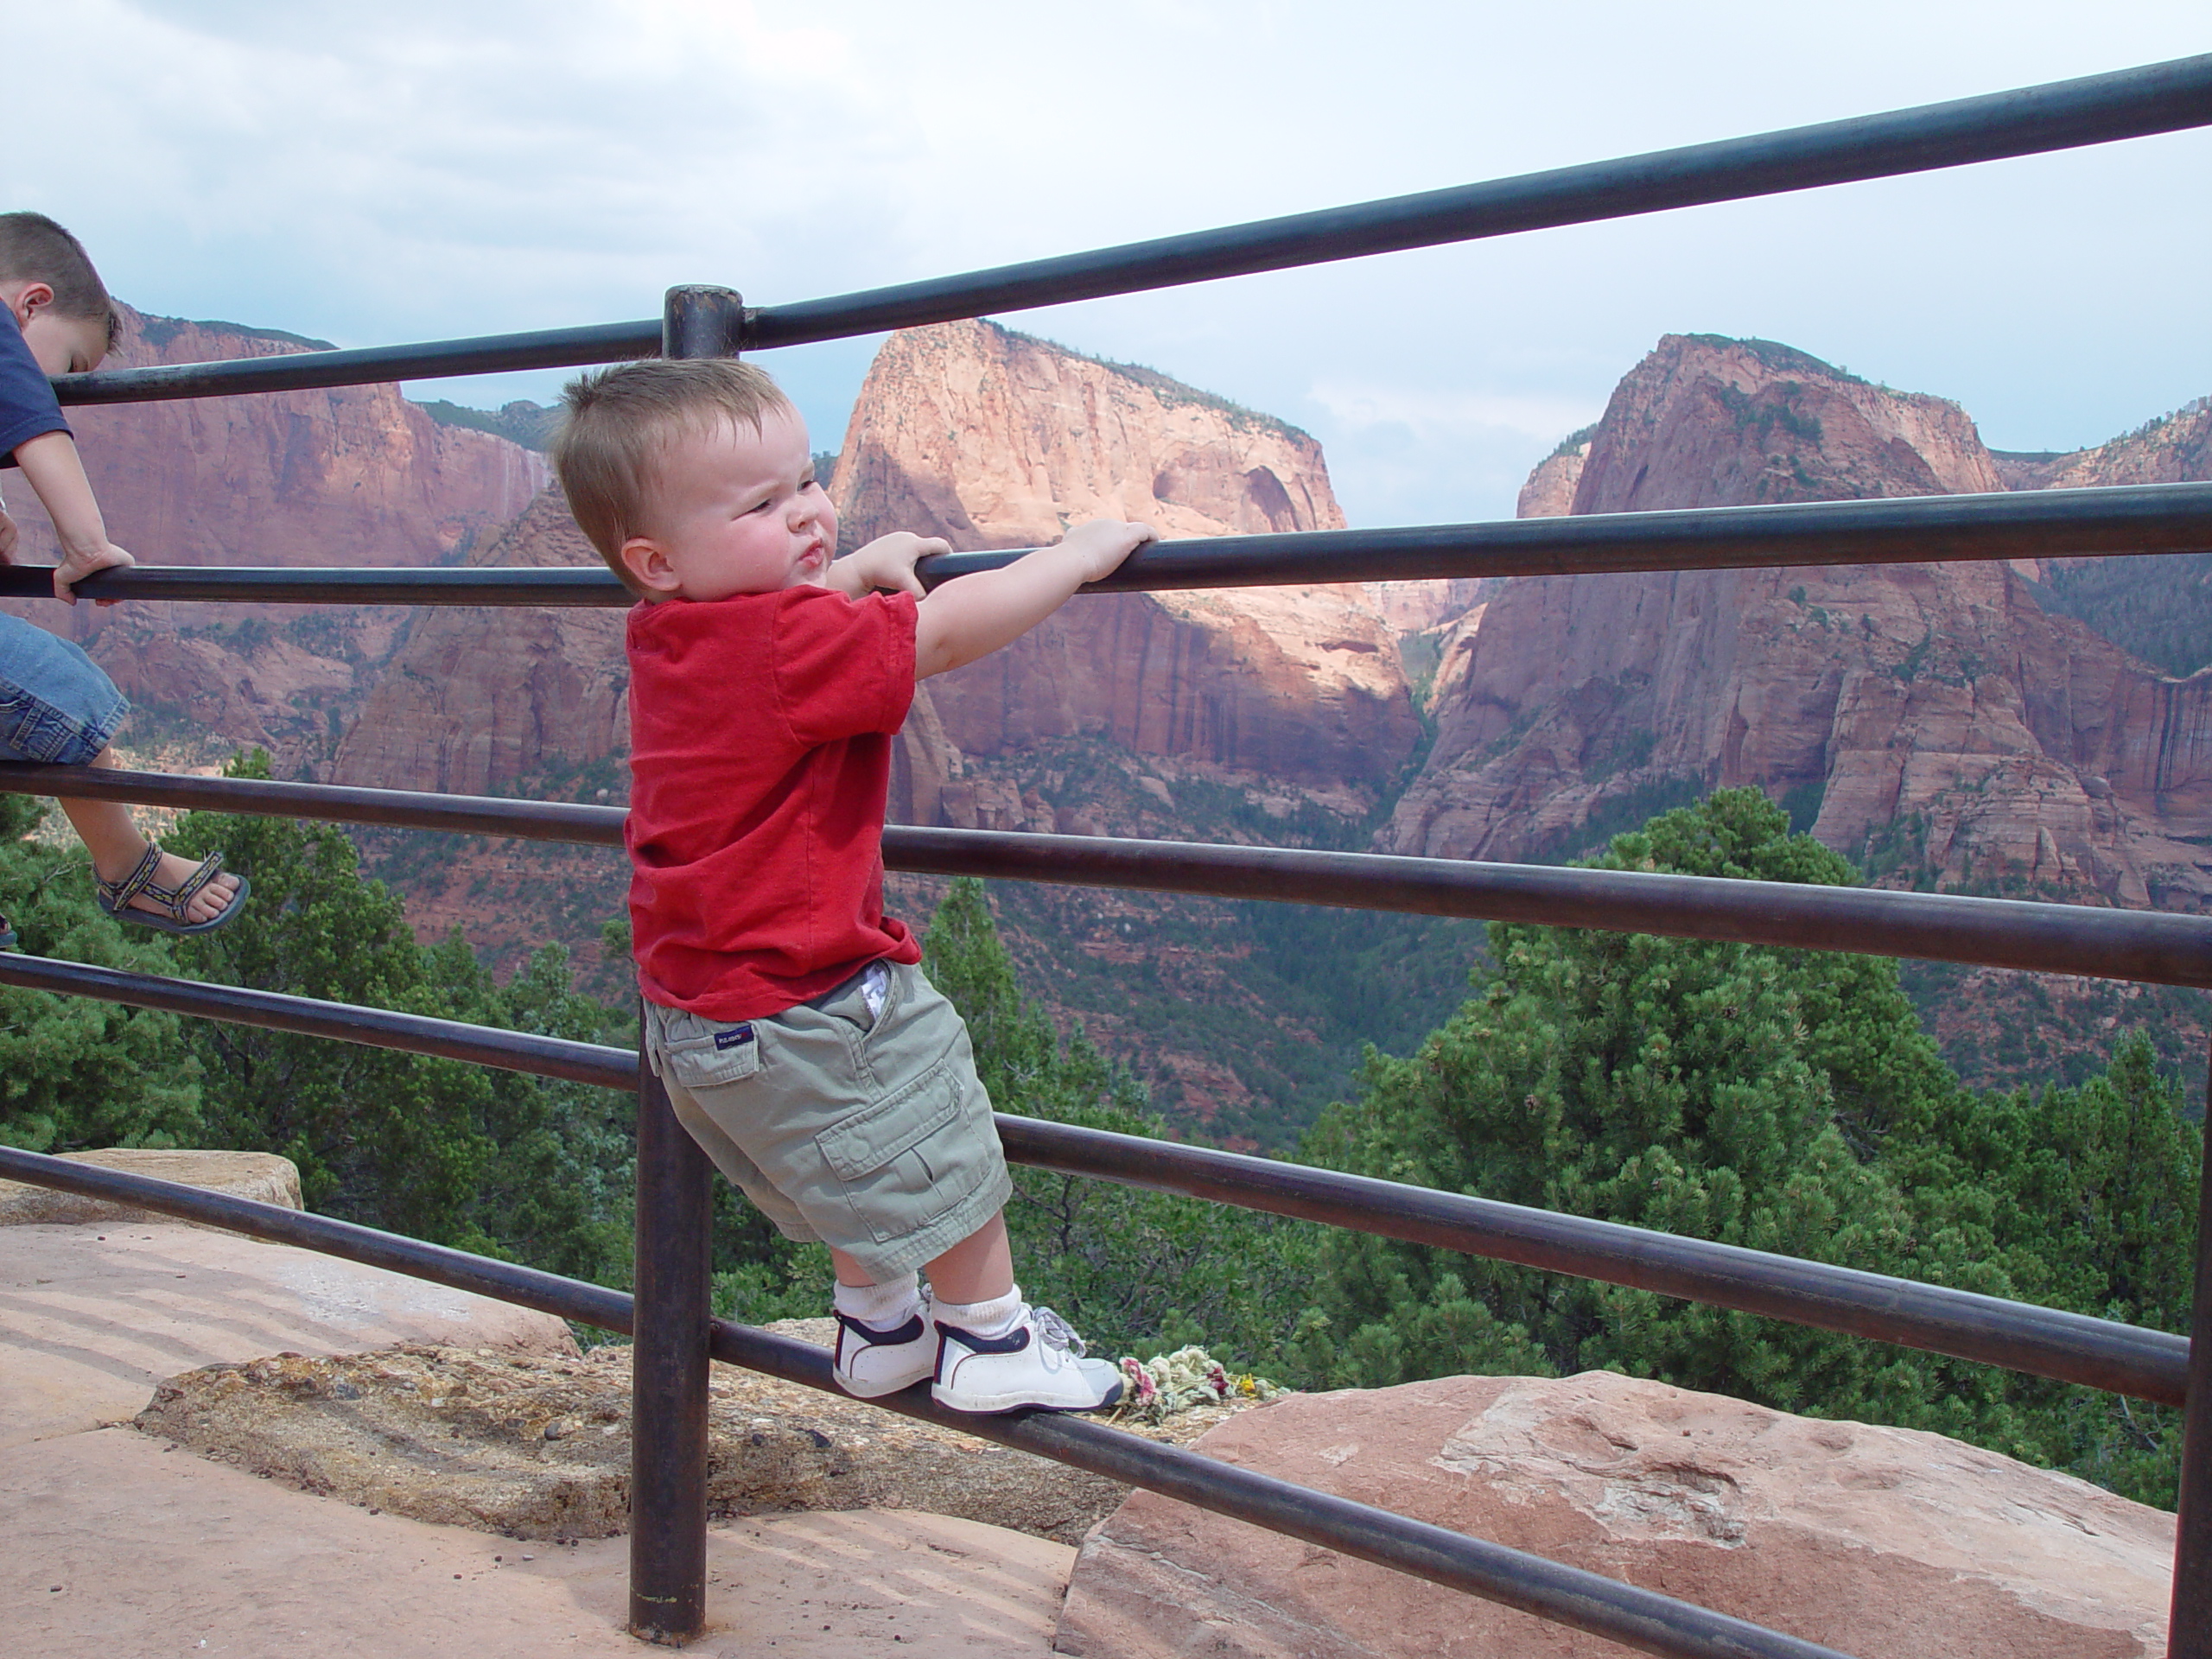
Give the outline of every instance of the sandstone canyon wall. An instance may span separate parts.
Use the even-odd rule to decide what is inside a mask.
[[[1656,807],[1719,786],[1758,784],[1808,812],[1824,842],[1947,884],[2043,885],[2126,904],[2198,909],[2212,893],[2212,857],[2196,841],[2212,832],[2212,672],[2178,681],[2160,677],[2076,621],[2044,614],[2019,573],[1999,564],[1678,573],[1516,582],[1491,602],[1436,709],[1440,735],[1427,763],[1379,839],[1389,850],[1506,860],[1573,851]],[[1574,477],[1572,512],[1590,512],[2003,489],[2007,482],[1963,412],[1943,400],[1868,385],[1785,346],[1704,337],[1669,337],[1620,384]],[[2188,475],[2188,462],[2135,454],[2013,480],[2029,486]],[[1572,461],[1554,456],[1531,482],[1525,509],[1555,505]]]
[[[198,565],[434,565],[519,512],[549,477],[543,457],[497,436],[438,423],[391,385],[75,408],[67,412],[114,538],[148,563]],[[105,367],[281,355],[306,349],[313,343],[233,326],[149,316],[124,308],[124,337]]]
[[[1068,524],[1101,515],[1143,520],[1170,538],[1343,527],[1318,444],[1307,435],[1145,370],[1100,362],[979,321],[894,334],[875,359],[850,423],[833,486],[848,550],[892,528],[943,536],[957,550],[1029,547],[1055,540]],[[1137,754],[1301,788],[1378,791],[1410,753],[1420,734],[1392,629],[1372,593],[1350,586],[1081,596],[1007,650],[928,684],[921,721],[936,722],[959,755],[941,754],[942,779],[918,772],[906,809],[914,818],[996,827],[1052,827],[1004,795],[966,785],[967,760],[1023,753],[1054,739],[1098,738]]]
[[[1997,461],[2009,487],[2023,490],[2212,480],[2212,397],[2203,397],[2105,443],[2076,452],[2029,457],[1999,455]]]
[[[330,772],[333,781],[465,794],[495,793],[554,764],[588,764],[627,749],[627,676],[623,642],[625,611],[617,608],[510,607],[497,609],[442,608],[416,612],[391,661],[378,677],[338,748]],[[469,563],[502,567],[570,568],[597,566],[599,559],[555,487],[543,490],[503,535],[469,556]]]
[[[390,385],[72,409],[69,416],[112,537],[146,563],[194,565],[430,565],[443,563],[519,513],[548,476],[543,458],[499,437],[440,424]],[[137,603],[109,609],[16,601],[9,609],[82,641],[134,701],[178,719],[222,747],[258,743],[289,763],[327,739],[331,713],[348,709],[362,671],[389,649],[404,615],[393,610]],[[230,325],[153,317],[124,308],[124,334],[111,367],[273,355],[308,349],[312,342]],[[51,533],[27,490],[16,491],[28,563],[52,560]]]

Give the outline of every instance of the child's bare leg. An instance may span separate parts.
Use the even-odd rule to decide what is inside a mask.
[[[963,1304],[997,1300],[1014,1289],[1010,1243],[1001,1212],[992,1217],[982,1228],[928,1263],[927,1272],[933,1294],[940,1300]],[[872,1287],[877,1282],[869,1272],[843,1251],[830,1248],[837,1282],[855,1288]]]
[[[119,803],[62,798],[59,803],[90,854],[100,880],[117,882],[129,876],[146,851],[149,840],[132,824],[126,808]],[[213,919],[226,911],[238,887],[236,877],[219,874],[187,904],[187,919],[195,923]],[[155,878],[162,886],[173,887],[188,878],[197,866],[194,861],[165,851]],[[104,750],[90,764],[111,767],[118,765],[111,751]],[[134,906],[156,912],[162,907],[143,895],[131,900]]]
[[[967,1304],[995,1300],[1008,1294],[1015,1287],[1009,1240],[1002,1213],[995,1214],[982,1228],[931,1262],[926,1268],[933,1294],[938,1301]]]

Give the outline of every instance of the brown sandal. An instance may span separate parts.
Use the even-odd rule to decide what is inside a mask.
[[[163,853],[159,845],[151,842],[132,873],[119,881],[111,883],[96,878],[97,902],[103,912],[111,917],[165,932],[188,935],[209,932],[230,922],[241,908],[251,884],[242,876],[227,907],[213,918],[197,923],[187,921],[188,906],[220,870],[224,857],[220,851],[209,855],[188,877],[174,888],[162,887],[153,879]],[[162,907],[159,912],[137,907],[131,901],[140,896],[150,899]]]

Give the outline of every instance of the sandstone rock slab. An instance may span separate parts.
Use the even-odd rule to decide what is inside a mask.
[[[631,1350],[614,1344],[573,1357],[412,1345],[360,1356],[266,1357],[194,1370],[164,1383],[136,1423],[144,1433],[284,1484],[388,1512],[524,1539],[569,1541],[624,1534],[629,1524]],[[1125,1484],[836,1395],[719,1363],[710,1377],[709,1510],[715,1517],[868,1508],[927,1510],[1073,1545],[1128,1494]],[[1158,1426],[1123,1425],[1158,1439],[1186,1443],[1240,1408],[1232,1405],[1180,1412]],[[780,1322],[772,1329],[827,1346],[833,1325],[826,1319]]]
[[[464,1655],[470,1659],[632,1659],[645,1649],[626,1635],[626,1547],[620,1539],[535,1547],[459,1529],[434,1526],[302,1494],[113,1429],[0,1450],[0,1605],[9,1609],[5,1647],[11,1659],[82,1659],[82,1656],[224,1655],[228,1659],[289,1659],[305,1650],[381,1659]],[[709,1531],[708,1632],[686,1651],[702,1659],[961,1654],[964,1659],[1043,1659],[1073,1550],[1065,1546],[931,1515],[861,1512],[774,1516]]]
[[[186,1185],[296,1210],[303,1208],[297,1167],[288,1159],[271,1154],[226,1151],[108,1148],[60,1154],[67,1160]],[[0,1180],[0,1226],[154,1221],[153,1214],[130,1206],[15,1181]]]
[[[1872,1659],[2145,1659],[2164,1652],[2173,1518],[2073,1479],[1925,1433],[1812,1420],[1608,1373],[1560,1380],[1465,1376],[1376,1390],[1292,1396],[1226,1423],[1197,1443],[1209,1455],[1661,1592]],[[1058,1652],[1096,1659],[1238,1655],[1250,1658],[1599,1659],[1617,1646],[1170,1501],[1138,1492],[1085,1541],[1057,1637]]]
[[[64,1434],[130,1417],[146,1405],[161,1378],[199,1367],[289,1351],[314,1354],[352,1353],[416,1341],[544,1354],[576,1351],[564,1323],[549,1315],[308,1251],[170,1222],[20,1226],[0,1231],[0,1446]]]

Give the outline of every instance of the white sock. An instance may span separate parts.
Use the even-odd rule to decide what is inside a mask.
[[[1001,1297],[966,1304],[936,1301],[932,1316],[938,1321],[987,1338],[1005,1336],[1018,1322],[1024,1304],[1018,1283]]]
[[[833,1302],[836,1311],[880,1332],[895,1329],[919,1310],[918,1274],[911,1272],[884,1283],[868,1286],[851,1286],[840,1281],[836,1284]]]

